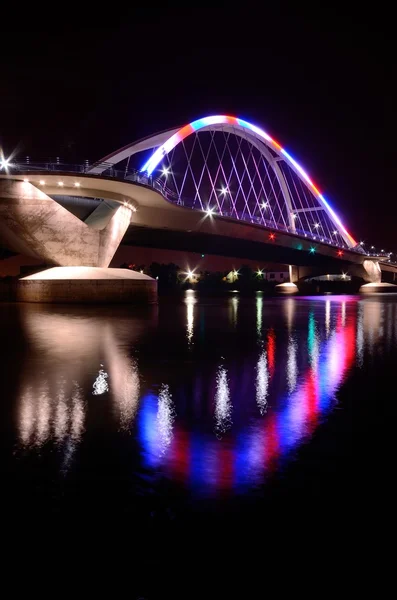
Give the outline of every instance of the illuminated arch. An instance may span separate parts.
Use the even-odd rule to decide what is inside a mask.
[[[140,171],[150,176],[164,157],[189,135],[206,130],[215,131],[219,130],[229,132],[246,139],[258,149],[273,169],[275,173],[288,209],[291,231],[295,232],[292,201],[284,174],[278,163],[283,160],[297,176],[317,200],[320,206],[326,213],[348,247],[353,248],[358,244],[347,230],[339,217],[302,167],[284,148],[262,129],[240,118],[224,115],[216,115],[202,118],[188,124],[179,129],[173,129],[145,139],[125,147],[107,156],[99,163],[91,167],[90,172],[99,173],[126,158],[141,151],[157,148],[151,157],[145,162]]]

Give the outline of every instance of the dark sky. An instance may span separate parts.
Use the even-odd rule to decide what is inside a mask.
[[[396,65],[393,18],[377,6],[376,14],[350,11],[333,3],[327,8],[306,10],[301,4],[260,4],[261,10],[241,1],[233,8],[232,4],[213,4],[211,8],[190,4],[181,10],[169,5],[159,10],[154,4],[138,9],[98,4],[85,11],[79,6],[52,4],[36,13],[2,9],[1,22],[0,144],[7,155],[16,148],[20,156],[30,155],[32,160],[59,155],[64,161],[95,160],[139,137],[210,114],[233,114],[254,122],[268,131],[300,161],[342,216],[355,238],[396,251],[397,203],[394,179],[397,159],[394,140],[396,136]]]

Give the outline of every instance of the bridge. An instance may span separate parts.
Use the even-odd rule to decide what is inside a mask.
[[[204,253],[272,261],[290,265],[291,283],[321,274],[346,273],[373,284],[380,284],[382,278],[390,282],[396,280],[397,266],[389,255],[357,243],[337,213],[296,159],[262,129],[242,119],[222,115],[202,118],[179,128],[168,130],[130,144],[93,164],[65,165],[58,160],[41,163],[0,161],[0,240],[5,247],[61,267],[74,266],[107,268],[121,240],[138,245],[183,249]]]

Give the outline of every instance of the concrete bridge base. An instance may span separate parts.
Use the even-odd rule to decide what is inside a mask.
[[[14,301],[40,303],[95,304],[152,304],[157,303],[157,281],[146,275],[125,269],[115,269],[88,267],[55,267],[18,280],[12,293]]]
[[[397,293],[397,285],[385,282],[379,282],[375,283],[368,283],[363,285],[359,288],[360,293]]]
[[[275,286],[276,292],[283,295],[291,295],[295,294],[299,292],[298,286],[294,283],[290,282],[285,282]]]

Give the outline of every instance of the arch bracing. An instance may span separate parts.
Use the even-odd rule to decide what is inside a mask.
[[[102,162],[91,167],[91,173],[102,173],[110,166],[144,151],[152,150],[152,153],[140,167],[140,173],[154,181],[168,199],[188,207],[215,212],[221,215],[244,220],[341,246],[355,247],[357,243],[346,229],[338,216],[305,171],[293,157],[263,130],[248,122],[235,117],[221,115],[202,118],[180,128],[167,131],[128,146],[104,158]]]

